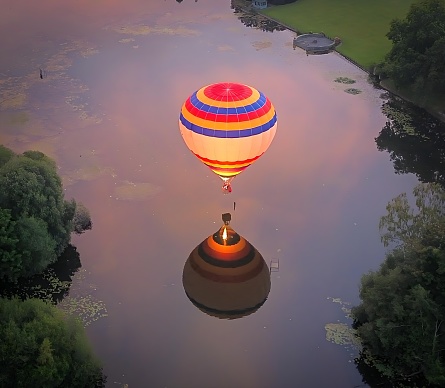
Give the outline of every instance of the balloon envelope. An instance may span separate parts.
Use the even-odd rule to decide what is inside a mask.
[[[275,135],[277,126],[277,118],[275,110],[269,99],[263,94],[252,87],[236,83],[216,83],[201,88],[191,95],[182,106],[179,122],[180,131],[187,146],[194,154],[200,160],[225,181],[229,181],[257,160],[269,147]]]

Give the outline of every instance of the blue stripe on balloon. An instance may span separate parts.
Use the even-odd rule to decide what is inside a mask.
[[[245,106],[241,106],[234,108],[227,108],[211,106],[203,103],[197,98],[197,91],[190,97],[190,102],[199,110],[216,114],[239,114],[252,112],[257,110],[261,108],[265,105],[267,100],[265,96],[259,91],[260,96],[257,101],[251,104]]]
[[[247,137],[259,134],[267,131],[274,126],[277,120],[276,114],[274,114],[273,118],[268,122],[260,126],[252,128],[239,130],[228,130],[230,131],[222,130],[217,130],[201,127],[189,122],[181,113],[180,118],[181,123],[188,129],[198,134],[211,137],[222,138],[236,138]]]

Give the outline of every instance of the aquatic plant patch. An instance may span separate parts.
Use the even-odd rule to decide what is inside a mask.
[[[347,77],[338,77],[333,81],[335,82],[345,84],[354,84],[356,81]]]
[[[358,89],[354,88],[347,88],[349,89],[345,89],[345,92],[349,94],[356,95],[362,93],[362,91]]]

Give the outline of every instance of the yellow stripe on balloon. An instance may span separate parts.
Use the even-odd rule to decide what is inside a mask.
[[[215,162],[215,163],[205,160],[204,163],[211,168],[213,167],[217,168],[226,169],[235,169],[245,167],[250,165],[251,163],[252,165],[252,161],[247,162],[243,163],[236,163],[226,164],[223,162]]]
[[[214,169],[211,167],[208,168],[212,169],[210,170],[219,176],[221,177],[228,178],[233,177],[241,173],[242,171],[243,170],[234,172],[229,171],[225,171],[223,172],[219,170]]]

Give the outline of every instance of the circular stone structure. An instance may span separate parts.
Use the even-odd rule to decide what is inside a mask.
[[[337,43],[327,37],[322,33],[310,33],[308,34],[303,34],[298,36],[293,39],[293,48],[298,47],[304,49],[307,53],[312,54],[321,54],[328,53],[333,50]]]
[[[265,303],[271,288],[270,274],[267,264],[259,252],[246,240],[235,232],[229,225],[225,224],[215,233],[199,244],[190,254],[185,264],[183,272],[183,287],[188,298],[197,308],[209,315],[223,319],[234,319],[244,317],[255,312]]]

